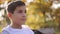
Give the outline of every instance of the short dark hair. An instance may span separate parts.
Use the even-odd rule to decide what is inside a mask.
[[[8,5],[6,10],[11,13],[13,14],[15,9],[17,8],[15,7],[21,6],[25,6],[25,3],[21,1],[12,1],[14,2],[10,2]]]

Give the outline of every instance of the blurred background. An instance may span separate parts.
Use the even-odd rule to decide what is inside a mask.
[[[49,28],[53,30],[56,34],[60,34],[59,31],[60,33],[60,0],[19,0],[25,2],[27,7],[27,18],[26,25],[27,25],[33,30],[37,30],[41,31],[43,29],[48,28],[49,30]],[[5,9],[7,4],[12,1],[17,1],[15,0],[0,0],[0,32],[2,32],[2,28],[10,24],[10,21],[8,17],[7,18],[6,10]]]

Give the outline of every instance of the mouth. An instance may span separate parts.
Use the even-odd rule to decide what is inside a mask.
[[[26,21],[26,19],[21,19],[22,21]]]

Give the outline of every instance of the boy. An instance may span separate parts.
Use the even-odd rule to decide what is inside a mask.
[[[29,28],[24,26],[23,24],[25,23],[26,19],[26,6],[24,2],[20,1],[17,1],[9,3],[9,5],[7,7],[7,11],[8,13],[7,14],[10,20],[11,20],[11,24],[4,29],[3,28],[2,34],[34,34],[34,32],[30,29]]]

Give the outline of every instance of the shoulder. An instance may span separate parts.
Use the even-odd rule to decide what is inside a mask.
[[[10,29],[10,26],[8,24],[8,26],[3,28],[2,31],[2,32],[7,31],[11,30]]]
[[[5,30],[4,31],[3,29],[2,34],[9,34],[9,32]]]
[[[35,33],[31,30],[29,26],[25,25],[21,26],[23,27],[23,29],[31,33],[32,34],[33,34]]]
[[[9,26],[6,27],[2,29],[2,34],[9,34]]]

